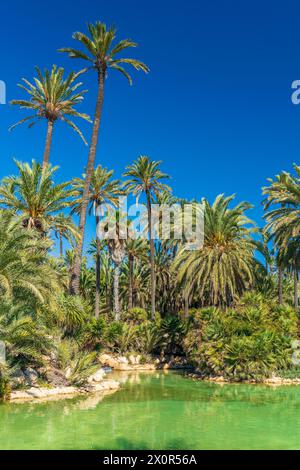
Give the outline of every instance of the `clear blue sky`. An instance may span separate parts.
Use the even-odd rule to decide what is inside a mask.
[[[260,223],[261,209],[261,188],[268,178],[284,169],[290,170],[293,162],[300,163],[300,106],[291,105],[291,81],[300,78],[300,4],[296,1],[253,1],[150,0],[113,0],[109,2],[100,0],[51,0],[44,9],[40,1],[31,0],[1,3],[1,58],[0,79],[6,82],[8,100],[25,96],[16,85],[22,77],[31,78],[34,72],[34,66],[50,67],[53,63],[64,66],[69,70],[82,68],[83,62],[71,60],[57,52],[58,47],[76,45],[70,35],[77,30],[86,30],[86,22],[98,20],[117,25],[119,38],[129,37],[140,44],[133,54],[151,67],[151,74],[134,73],[134,85],[130,88],[125,79],[116,72],[110,72],[107,82],[102,129],[96,161],[115,170],[119,177],[125,166],[141,154],[146,154],[157,160],[163,160],[163,169],[172,176],[172,185],[176,195],[188,198],[200,198],[205,196],[211,200],[219,193],[237,194],[237,200],[248,200],[256,206],[249,215]],[[7,132],[8,126],[23,117],[24,113],[8,105],[1,107],[0,146],[1,156],[0,177],[14,172],[13,157],[22,160],[41,159],[44,145],[45,125],[38,125],[29,131],[26,127],[19,127],[12,133]],[[87,159],[87,149],[65,124],[58,124],[55,130],[51,159],[54,164],[60,165],[58,179],[66,179],[80,175]],[[94,110],[96,77],[91,73],[83,79],[90,92],[81,108],[92,115]],[[82,125],[85,134],[90,137],[90,126]]]

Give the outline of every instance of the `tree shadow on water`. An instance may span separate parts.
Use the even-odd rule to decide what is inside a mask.
[[[114,450],[149,450],[158,449],[158,446],[152,446],[143,441],[135,441],[127,439],[123,437],[116,439],[114,447],[113,445]],[[161,450],[188,450],[188,444],[182,439],[174,439],[165,443],[163,447],[160,447]],[[99,446],[95,446],[92,450],[108,450]]]

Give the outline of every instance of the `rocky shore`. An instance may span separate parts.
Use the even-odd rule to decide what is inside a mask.
[[[63,372],[49,364],[42,369],[38,371],[32,368],[20,369],[16,370],[12,376],[12,391],[10,395],[10,401],[19,402],[33,400],[41,400],[70,397],[77,395],[91,393],[106,393],[118,390],[120,388],[120,384],[117,380],[107,379],[105,367],[117,371],[153,371],[161,369],[186,369],[190,368],[185,359],[176,357],[167,359],[154,358],[151,362],[144,362],[142,356],[133,354],[126,357],[118,355],[108,354],[101,354],[98,358],[99,368],[94,374],[89,377],[83,386],[76,386],[68,384],[68,370]]]
[[[132,354],[127,357],[109,354],[103,354],[99,356],[99,362],[104,366],[110,367],[115,370],[124,371],[141,371],[166,369],[177,370],[183,369],[184,370],[193,368],[187,362],[185,358],[180,357],[168,358],[153,358],[151,362],[142,362],[142,355],[136,355]]]
[[[106,374],[102,367],[88,378],[86,384],[80,387],[64,385],[54,386],[50,384],[42,386],[39,385],[38,376],[37,372],[33,370],[30,371],[30,380],[28,380],[28,372],[29,371],[22,372],[26,378],[26,372],[27,372],[27,383],[31,386],[28,388],[24,388],[11,391],[10,401],[24,401],[42,399],[52,399],[56,397],[64,397],[97,392],[105,392],[119,389],[120,385],[117,381],[105,378]],[[19,379],[21,374],[20,372],[19,372]]]
[[[187,377],[198,380],[222,384],[235,384],[240,383],[257,384],[261,384],[273,386],[290,385],[300,385],[300,378],[286,378],[275,376],[275,375],[269,378],[267,378],[259,382],[254,380],[243,381],[243,382],[239,381],[229,380],[221,376],[215,377],[211,376],[209,377],[205,376],[199,372],[187,373]]]

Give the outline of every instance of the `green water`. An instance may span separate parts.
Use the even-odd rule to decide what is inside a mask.
[[[0,406],[0,449],[300,449],[300,387],[290,386],[275,388],[252,385],[221,385],[198,382],[173,373],[153,373],[128,374],[113,375],[122,381],[122,390],[102,398],[96,395],[34,404],[4,404]]]

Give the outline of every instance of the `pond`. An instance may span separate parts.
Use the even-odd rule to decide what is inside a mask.
[[[113,377],[122,382],[122,389],[113,394],[103,397],[96,395],[40,403],[4,404],[0,406],[0,449],[300,449],[300,387],[292,386],[273,388],[261,385],[223,385],[194,381],[177,373],[151,372],[147,373],[113,373]]]

